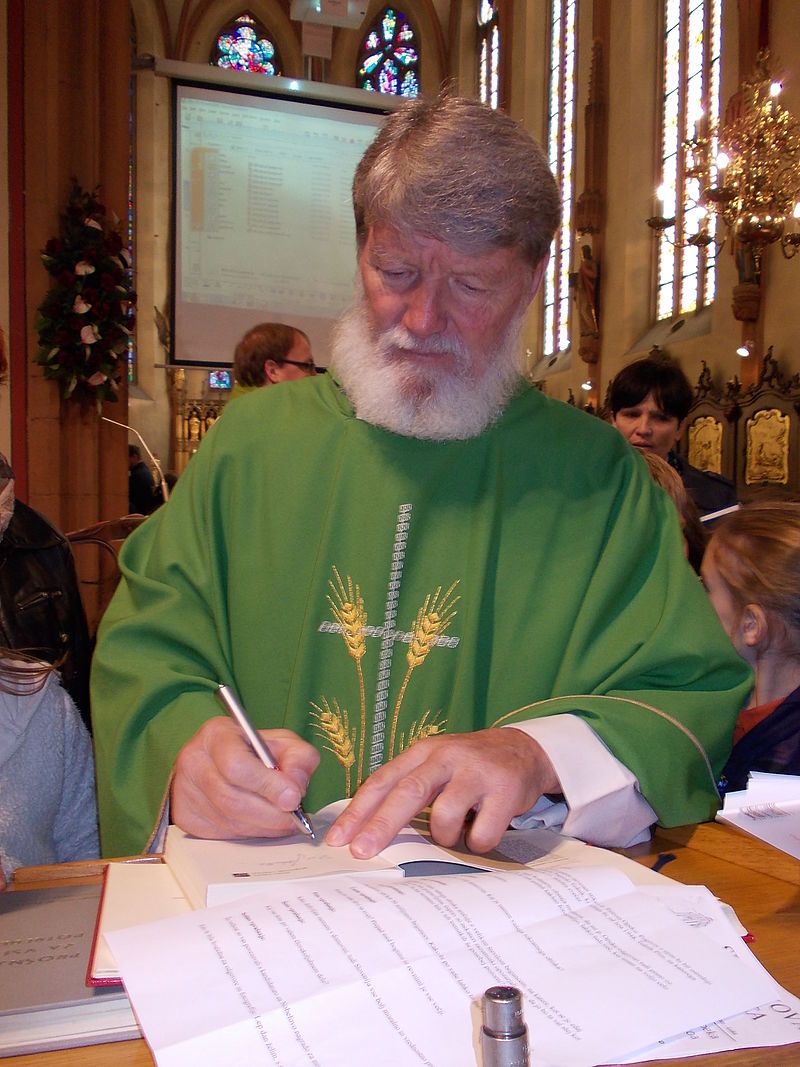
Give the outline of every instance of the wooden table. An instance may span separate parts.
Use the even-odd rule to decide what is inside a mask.
[[[658,855],[671,854],[676,858],[663,867],[664,874],[686,884],[703,884],[732,907],[754,938],[750,947],[774,978],[792,993],[800,997],[800,861],[719,823],[712,823],[657,832],[652,842],[626,851],[626,855],[651,867]],[[154,1061],[144,1040],[133,1041],[7,1058],[1,1063],[26,1067],[153,1067]],[[735,1051],[685,1059],[650,1061],[665,1065],[695,1064],[699,1067],[782,1067],[800,1063],[800,1043],[783,1047]],[[66,864],[60,871],[71,876],[97,877],[97,868]],[[36,869],[19,872],[14,884],[29,887],[43,883],[37,880]]]

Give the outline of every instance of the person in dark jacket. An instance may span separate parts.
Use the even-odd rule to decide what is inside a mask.
[[[26,652],[56,666],[64,687],[77,705],[86,724],[90,725],[89,698],[89,681],[91,644],[73,557],[68,541],[42,514],[15,498],[13,472],[4,457],[0,456],[0,644],[10,649]]]
[[[664,356],[650,356],[631,363],[620,371],[610,384],[608,398],[612,422],[628,441],[642,453],[652,452],[668,462],[679,474],[701,517],[733,505],[737,502],[736,490],[731,482],[715,472],[701,470],[691,465],[674,450],[683,433],[693,399],[692,388],[686,376],[676,363]]]
[[[163,500],[161,490],[157,488],[152,472],[146,463],[142,460],[139,446],[129,443],[129,514],[136,514],[149,515]]]
[[[748,706],[741,712],[734,731],[734,746],[720,781],[721,790],[744,790],[750,770],[800,775],[800,503],[776,502],[746,506],[716,524],[703,559],[702,578],[712,603],[736,650],[754,669],[755,684]]]

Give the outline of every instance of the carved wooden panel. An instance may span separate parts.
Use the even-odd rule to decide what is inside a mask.
[[[691,465],[703,471],[710,471],[722,475],[722,459],[723,425],[722,420],[710,415],[698,416],[688,424],[688,460]]]
[[[776,408],[760,409],[745,422],[746,443],[745,448],[745,482],[748,486],[760,484],[787,486],[789,482],[789,458],[791,423],[790,416]]]

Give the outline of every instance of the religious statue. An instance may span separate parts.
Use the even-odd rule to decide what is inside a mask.
[[[581,336],[599,337],[598,310],[597,302],[599,279],[599,263],[592,258],[592,251],[590,245],[583,245],[581,251],[581,260],[578,272],[578,284],[577,295]]]
[[[596,363],[599,356],[599,328],[598,305],[599,277],[599,262],[593,258],[591,247],[586,243],[581,249],[581,259],[578,271],[573,275],[579,320],[579,354],[586,363]]]

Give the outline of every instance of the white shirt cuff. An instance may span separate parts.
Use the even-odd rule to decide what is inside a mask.
[[[658,820],[655,813],[639,790],[637,778],[617,760],[590,726],[578,716],[563,714],[529,720],[507,726],[522,730],[539,743],[551,761],[560,782],[564,801],[552,802],[542,796],[531,810],[511,821],[515,828],[545,826],[561,830],[564,834],[604,847],[627,847],[649,839],[651,826]]]

